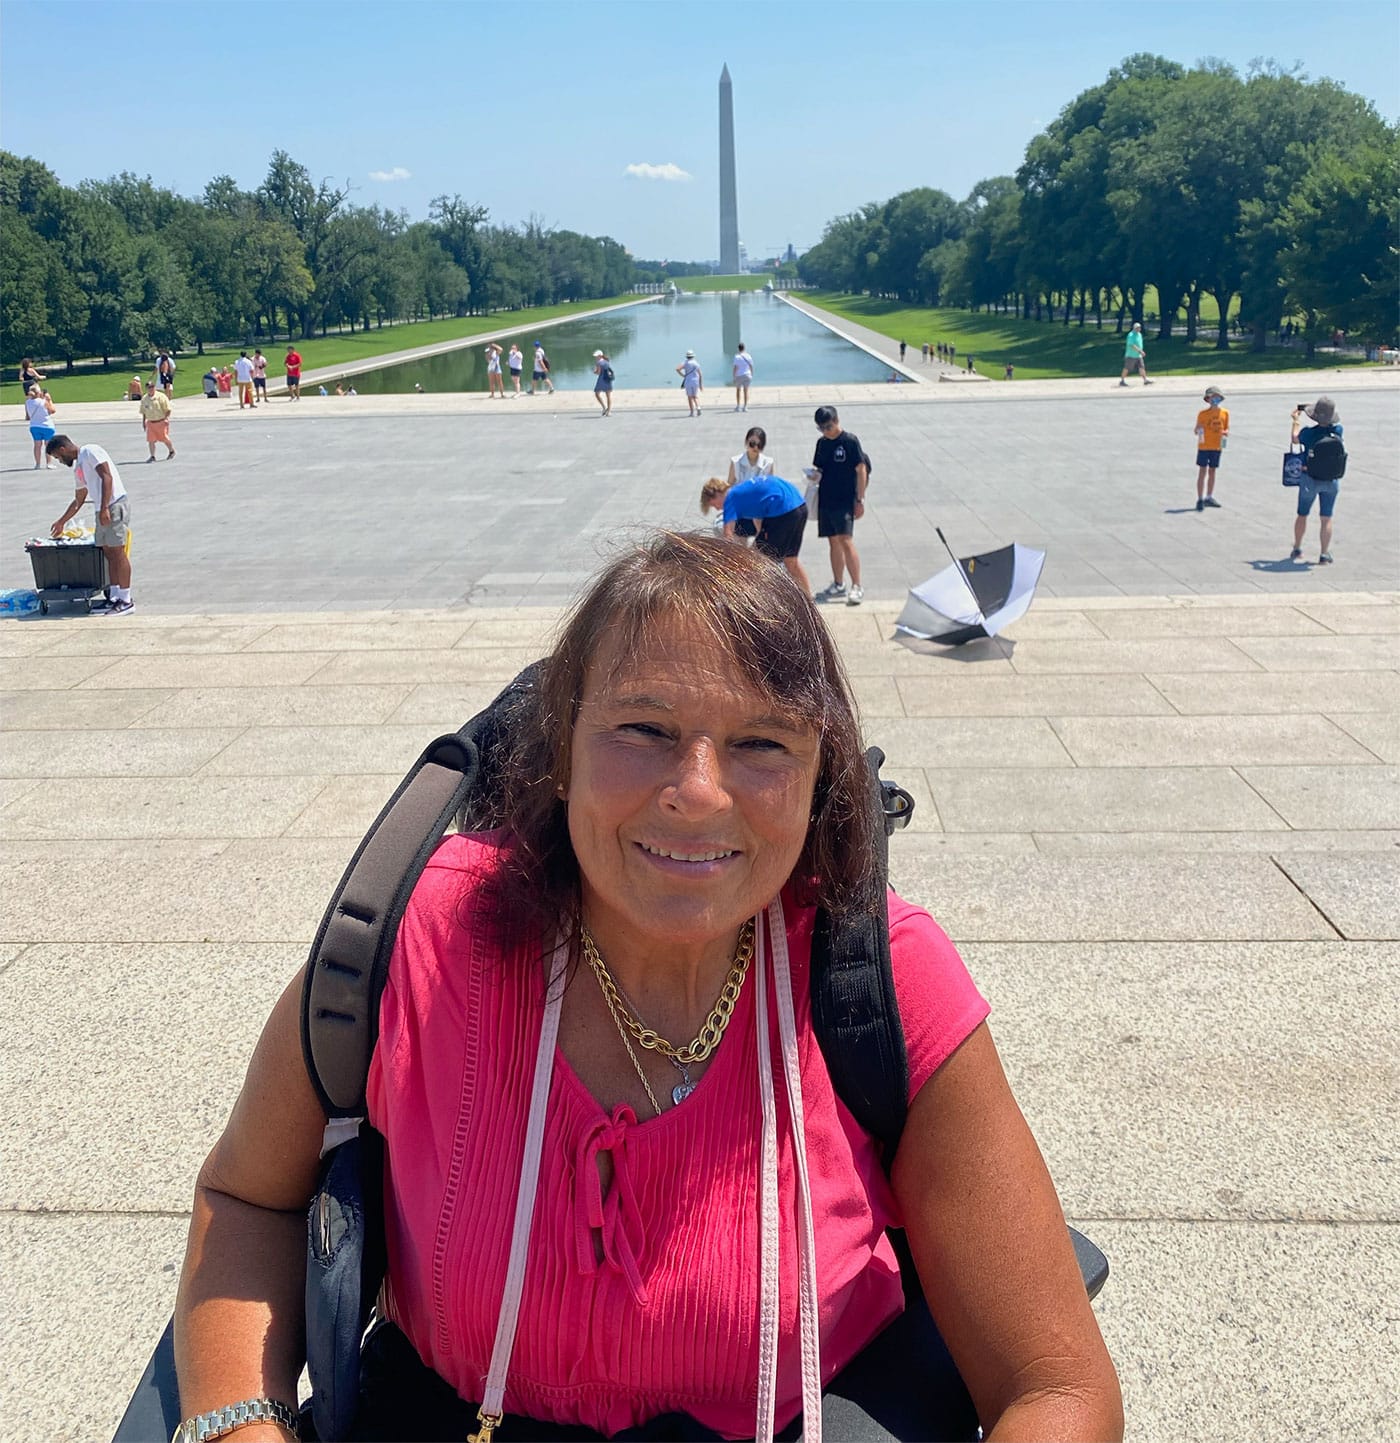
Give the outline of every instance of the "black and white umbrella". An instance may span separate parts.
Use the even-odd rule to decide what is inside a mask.
[[[910,588],[908,600],[896,624],[896,630],[912,636],[949,645],[960,645],[978,638],[992,636],[1025,614],[1033,598],[1047,553],[1014,543],[991,552],[960,559],[954,556],[940,528],[937,532],[954,563],[918,586]]]

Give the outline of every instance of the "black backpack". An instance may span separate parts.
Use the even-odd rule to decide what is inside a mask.
[[[1317,438],[1307,447],[1304,459],[1305,471],[1311,480],[1321,482],[1340,480],[1345,474],[1348,458],[1342,439],[1334,426],[1328,426],[1325,434]]]
[[[612,384],[615,379],[615,374],[613,369],[609,363],[603,367],[603,376],[607,383]]]
[[[444,833],[455,823],[459,830],[487,830],[503,824],[498,786],[502,740],[517,726],[528,725],[537,661],[459,730],[430,743],[391,797],[353,855],[320,923],[305,969],[301,1021],[303,1053],[313,1087],[330,1121],[316,1189],[309,1209],[306,1290],[306,1342],[315,1429],[321,1439],[345,1436],[359,1401],[360,1343],[385,1273],[382,1137],[366,1121],[366,1082],[378,1028],[379,1004],[399,923],[415,885]],[[819,908],[815,919],[810,983],[813,1023],[836,1092],[862,1128],[878,1142],[887,1172],[893,1162],[907,1114],[908,1064],[893,980],[886,906],[873,905],[857,914],[835,919]],[[906,791],[878,776],[884,753],[869,749],[870,804],[883,818],[869,900],[882,902],[887,890],[888,835],[911,818],[914,802]],[[1091,1297],[1107,1277],[1107,1261],[1088,1239],[1070,1232]],[[900,1252],[907,1288],[918,1284],[906,1251]]]

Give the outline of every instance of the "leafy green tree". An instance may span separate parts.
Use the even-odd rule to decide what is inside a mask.
[[[1397,307],[1400,288],[1400,137],[1392,127],[1382,143],[1367,143],[1350,152],[1330,151],[1315,153],[1310,167],[1292,191],[1281,220],[1287,247],[1281,253],[1282,273],[1293,303],[1315,314],[1323,328],[1344,330],[1381,345],[1393,343],[1397,334]]]

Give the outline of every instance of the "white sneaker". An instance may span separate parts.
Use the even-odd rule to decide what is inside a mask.
[[[833,581],[827,587],[816,593],[816,600],[825,601],[840,599],[846,596],[847,592],[846,583]]]
[[[863,588],[859,585],[853,585],[850,590],[846,604],[850,606],[859,605],[863,599]]]

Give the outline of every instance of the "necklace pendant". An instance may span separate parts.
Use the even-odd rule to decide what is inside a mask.
[[[674,1105],[678,1106],[686,1100],[695,1090],[695,1084],[687,1079],[679,1082],[673,1087],[671,1095]]]

